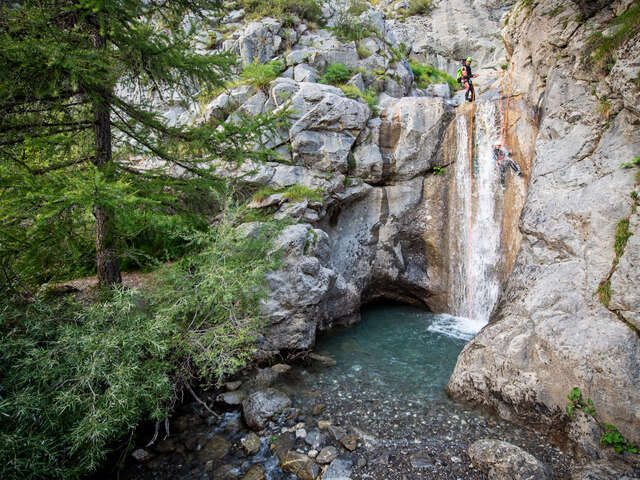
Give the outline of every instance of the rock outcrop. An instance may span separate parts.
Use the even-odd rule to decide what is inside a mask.
[[[610,75],[600,80],[583,65],[588,37],[593,28],[600,29],[632,3],[618,0],[599,10],[587,23],[576,23],[577,8],[566,2],[545,0],[528,7],[519,4],[508,15],[508,23],[503,32],[515,65],[514,86],[533,105],[538,105],[539,124],[527,201],[518,226],[523,236],[515,264],[494,319],[464,348],[448,386],[449,393],[459,399],[489,407],[505,418],[546,428],[564,428],[564,410],[571,387],[578,387],[593,400],[599,417],[606,423],[616,425],[627,438],[640,439],[640,337],[636,325],[640,304],[633,281],[638,279],[638,223],[632,193],[638,190],[631,173],[619,164],[640,155],[640,140],[637,102],[628,102],[629,81],[640,69],[635,38],[620,46],[615,54],[627,68],[622,74],[615,66]],[[622,255],[618,259],[615,246],[618,225],[628,219],[630,237]],[[619,74],[628,81],[619,82]],[[548,15],[554,8],[557,15]]]

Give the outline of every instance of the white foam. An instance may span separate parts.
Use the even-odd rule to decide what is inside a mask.
[[[428,328],[427,330],[432,332],[439,333],[458,339],[468,341],[472,339],[482,328],[487,323],[482,319],[470,319],[467,317],[461,317],[444,314],[439,314]]]

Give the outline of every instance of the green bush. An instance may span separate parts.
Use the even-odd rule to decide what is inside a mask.
[[[264,89],[276,78],[280,75],[284,69],[284,63],[280,60],[273,60],[265,64],[253,63],[246,66],[240,76],[248,84],[257,88]]]
[[[109,453],[144,419],[159,420],[166,417],[183,386],[198,379],[206,384],[215,382],[245,365],[250,358],[261,319],[259,303],[265,294],[264,274],[277,266],[278,256],[270,253],[271,240],[280,228],[278,224],[266,223],[260,231],[248,236],[234,228],[241,212],[228,215],[208,232],[192,234],[190,241],[197,253],[155,272],[153,287],[144,292],[123,288],[102,294],[89,305],[67,298],[41,294],[29,300],[2,296],[0,302],[0,478],[24,479],[39,478],[80,478],[95,470]]]
[[[351,85],[340,85],[339,88],[344,92],[347,97],[355,99],[362,99],[367,103],[371,110],[374,115],[378,113],[378,100],[376,92],[374,89],[368,89],[364,92],[360,92],[355,86]]]
[[[302,185],[297,184],[286,188],[280,189],[275,189],[271,187],[266,187],[259,189],[252,197],[252,201],[261,202],[269,196],[275,194],[282,194],[283,200],[288,200],[292,202],[298,202],[307,199],[310,201],[323,201],[322,192],[319,190],[314,190]]]
[[[328,84],[337,85],[341,84],[347,81],[351,76],[351,72],[348,67],[347,67],[341,63],[333,63],[327,67],[323,75],[320,79],[320,82]]]
[[[586,54],[587,59],[593,64],[608,71],[610,71],[616,61],[615,54],[616,50],[628,40],[632,38],[640,32],[640,1],[636,0],[627,10],[616,17],[612,22],[612,29],[611,33],[606,34],[599,30],[593,32],[589,38]]]
[[[284,18],[289,15],[295,15],[301,19],[316,23],[322,23],[322,10],[318,3],[314,0],[272,0],[268,1],[258,0],[239,0],[239,7],[244,8],[251,18],[259,18],[269,16],[279,19]]]
[[[433,0],[411,0],[407,9],[407,15],[426,15],[434,8]]]
[[[415,82],[418,88],[425,88],[429,85],[435,83],[448,83],[451,90],[454,91],[459,89],[460,87],[456,80],[445,72],[441,71],[430,65],[417,62],[411,60],[410,65],[413,72]]]

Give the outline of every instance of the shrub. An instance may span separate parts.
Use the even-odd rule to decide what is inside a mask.
[[[238,5],[246,10],[250,17],[255,18],[269,16],[280,19],[290,15],[294,15],[304,20],[311,22],[321,23],[322,17],[322,12],[321,8],[315,0],[272,0],[268,1],[258,0],[240,0]]]
[[[284,65],[282,61],[278,60],[273,60],[265,64],[252,63],[246,66],[241,74],[241,78],[247,83],[257,88],[264,89],[284,70]]]
[[[358,99],[363,98],[363,95],[358,88],[353,85],[341,85],[339,88],[344,92],[347,97],[354,99]]]
[[[433,0],[411,0],[407,9],[407,15],[426,15],[434,8]]]
[[[285,190],[283,194],[283,198],[295,203],[306,199],[312,202],[322,202],[323,198],[322,191],[318,189],[316,190],[310,188],[302,185],[293,185]]]
[[[636,0],[627,10],[616,17],[612,22],[612,33],[606,35],[600,31],[594,31],[589,38],[587,45],[587,51],[586,55],[589,61],[593,64],[608,71],[610,71],[616,61],[615,56],[615,51],[629,39],[633,37],[640,32],[640,1]]]
[[[320,82],[323,83],[335,85],[341,84],[347,81],[351,76],[351,72],[346,66],[341,63],[333,63],[326,68],[324,75],[320,78]]]
[[[441,71],[430,65],[417,62],[411,60],[410,65],[413,72],[415,81],[418,88],[425,88],[429,85],[435,83],[448,83],[451,90],[454,91],[460,88],[460,86],[456,80],[445,72]]]
[[[364,59],[364,58],[368,58],[372,53],[367,49],[359,42],[358,41],[357,47],[357,51],[359,58]]]
[[[348,13],[356,17],[360,16],[363,13],[369,9],[369,5],[366,1],[358,0],[350,0],[349,7],[347,10]]]
[[[1,297],[0,303],[0,428],[2,432],[0,454],[0,478],[80,478],[95,470],[109,452],[143,419],[160,420],[167,416],[182,387],[197,378],[208,384],[242,367],[251,356],[260,321],[259,303],[265,293],[264,274],[277,265],[277,255],[270,254],[271,240],[280,226],[271,222],[249,237],[234,228],[241,211],[228,215],[212,229],[189,237],[198,253],[156,271],[154,288],[144,292],[124,288],[101,293],[90,306],[71,299],[39,295],[29,300]]]

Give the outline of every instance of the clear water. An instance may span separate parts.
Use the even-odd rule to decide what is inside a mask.
[[[422,403],[446,398],[444,388],[454,368],[458,354],[472,334],[464,331],[464,320],[447,315],[436,315],[411,306],[382,304],[363,309],[361,322],[355,326],[331,331],[319,339],[316,351],[336,360],[337,365],[329,369],[321,369],[313,374],[320,380],[334,384],[351,384],[356,390],[380,393],[391,392],[394,396]]]

